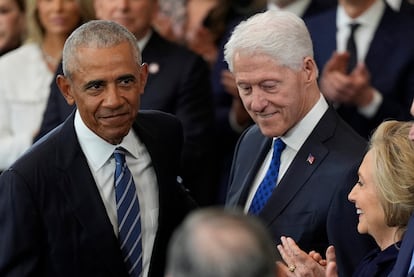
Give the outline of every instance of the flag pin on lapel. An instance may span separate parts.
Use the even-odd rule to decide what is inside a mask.
[[[151,74],[157,74],[159,72],[160,68],[159,64],[157,63],[150,63],[148,66],[148,72]]]
[[[310,152],[309,154],[306,161],[311,165],[314,163],[315,159],[315,158]]]

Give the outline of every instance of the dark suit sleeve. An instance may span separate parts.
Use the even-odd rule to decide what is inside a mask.
[[[39,267],[41,256],[40,252],[44,250],[41,246],[43,239],[40,217],[32,199],[31,192],[22,178],[14,170],[10,169],[2,174],[0,178],[0,276],[7,277],[42,276],[45,274],[39,271]]]
[[[64,121],[67,117],[73,111],[74,107],[68,105],[66,101],[61,93],[59,88],[56,82],[56,77],[59,75],[63,75],[62,63],[60,63],[58,67],[54,77],[50,85],[50,92],[45,111],[44,111],[41,125],[38,133],[34,139],[34,143],[35,142]]]
[[[175,115],[179,118],[182,124],[184,132],[184,145],[182,159],[184,180],[194,196],[200,204],[211,204],[215,195],[215,181],[213,171],[213,149],[214,115],[213,100],[210,81],[210,70],[206,62],[200,56],[192,55],[193,57],[188,60],[183,72],[181,73],[182,77],[180,83],[179,96],[177,100],[177,107]]]

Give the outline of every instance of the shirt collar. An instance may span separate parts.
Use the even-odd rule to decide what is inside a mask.
[[[98,171],[109,159],[112,155],[116,147],[122,147],[135,158],[139,158],[139,147],[140,143],[138,138],[132,130],[125,136],[120,144],[116,145],[111,144],[106,141],[97,135],[91,130],[86,126],[81,117],[78,110],[76,110],[75,115],[74,124],[76,133],[82,150],[86,157],[89,164],[94,171]]]
[[[285,143],[288,146],[296,151],[300,151],[299,150],[313,130],[320,120],[328,108],[328,105],[324,97],[320,93],[320,97],[318,101],[305,117],[300,121],[281,138]]]
[[[139,48],[141,52],[141,55],[150,38],[153,32],[151,29],[150,29],[145,36],[140,39],[137,43]]]
[[[365,26],[376,26],[379,22],[382,16],[386,6],[384,2],[380,0],[376,0],[369,8],[356,18],[350,18],[344,9],[342,5],[338,5],[337,12],[337,24],[338,28],[347,28],[351,22],[352,23],[357,22]]]

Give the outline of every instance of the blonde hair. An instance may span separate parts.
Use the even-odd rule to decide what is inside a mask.
[[[414,142],[409,139],[408,135],[413,123],[410,122],[386,121],[379,125],[372,137],[370,141],[370,150],[373,155],[374,164],[375,180],[379,194],[381,204],[384,209],[386,224],[391,227],[398,227],[401,231],[405,232],[408,221],[414,209]]]
[[[37,6],[37,0],[26,0],[26,17],[28,29],[27,32],[27,37],[26,42],[34,42],[39,44],[43,41],[44,37],[45,31],[39,20]],[[93,5],[93,0],[76,0],[79,5],[81,14],[81,20],[78,26],[86,22],[95,18],[95,15]]]

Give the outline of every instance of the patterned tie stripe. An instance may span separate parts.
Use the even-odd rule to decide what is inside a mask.
[[[269,167],[264,178],[260,184],[255,194],[251,204],[249,208],[249,214],[258,214],[262,209],[266,203],[272,193],[277,181],[278,177],[279,170],[280,164],[280,156],[286,145],[281,139],[277,139],[274,144],[273,151],[272,159]]]
[[[115,189],[117,209],[118,219],[118,226],[119,232],[118,237],[122,254],[130,276],[142,276],[142,245],[140,212],[138,199],[134,182],[130,171],[125,162],[125,151],[118,147],[114,152],[115,162],[116,160],[115,179]]]

